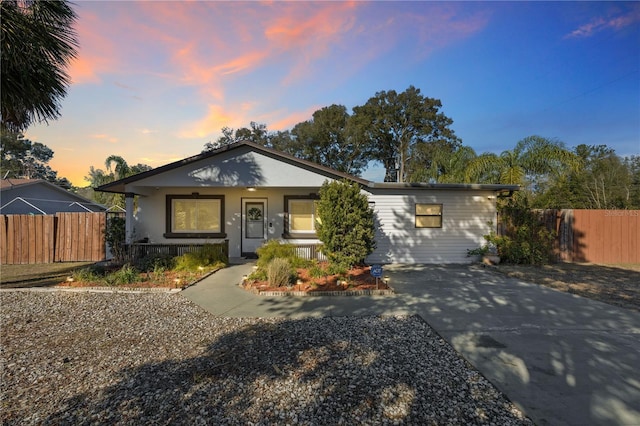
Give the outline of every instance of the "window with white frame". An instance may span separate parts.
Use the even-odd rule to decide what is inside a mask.
[[[224,197],[215,195],[167,195],[167,221],[165,237],[195,238],[210,237],[224,237]]]
[[[415,228],[442,228],[442,204],[431,204],[415,203]]]

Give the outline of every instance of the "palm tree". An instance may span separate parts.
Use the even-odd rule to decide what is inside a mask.
[[[551,175],[579,167],[580,161],[576,155],[565,148],[563,143],[538,136],[530,136],[518,142],[513,150],[505,150],[501,154],[485,153],[472,160],[466,169],[465,178],[466,182],[513,184],[528,186],[530,190],[536,191],[541,183]]]
[[[120,156],[114,155],[110,155],[105,162],[105,166],[107,171],[111,172],[111,162],[115,163],[115,169],[114,167],[115,177],[114,175],[115,180],[121,179],[127,177],[131,175],[131,170],[124,158]]]
[[[1,26],[1,50],[2,54],[1,69],[1,127],[15,131],[23,131],[35,120],[47,122],[60,116],[60,103],[70,82],[70,78],[66,71],[70,61],[76,56],[78,44],[73,26],[77,18],[75,13],[68,2],[57,0],[2,0],[0,4]]]

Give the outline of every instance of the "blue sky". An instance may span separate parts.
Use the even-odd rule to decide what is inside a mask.
[[[284,130],[310,118],[315,110],[337,103],[351,109],[383,90],[403,91],[412,84],[426,96],[440,99],[457,135],[479,153],[511,149],[517,141],[533,134],[561,140],[570,147],[580,144],[606,144],[622,155],[640,154],[640,2],[155,2],[99,2],[77,1],[79,54],[69,70],[74,82],[62,104],[62,119],[32,126],[25,135],[54,149],[53,169],[79,186],[85,186],[89,167],[104,168],[104,159],[113,154],[122,156],[130,164],[143,163],[156,167],[200,152],[205,143],[217,139],[223,126],[246,127],[253,121],[266,124],[270,130]],[[379,167],[372,167],[364,176],[379,181],[383,175]]]

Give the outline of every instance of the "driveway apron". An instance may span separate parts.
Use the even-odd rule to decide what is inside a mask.
[[[517,280],[478,266],[391,265],[385,268],[397,295],[372,297],[266,297],[254,295],[241,289],[237,284],[252,269],[252,264],[234,266],[218,272],[181,294],[218,316],[245,317],[278,317],[293,318],[356,315],[419,315],[461,354],[515,403],[538,425],[640,425],[640,313],[620,308]]]

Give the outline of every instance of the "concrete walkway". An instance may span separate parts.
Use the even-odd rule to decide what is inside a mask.
[[[374,297],[260,297],[244,291],[237,285],[244,274],[250,273],[252,264],[233,266],[218,272],[181,293],[217,316],[246,317],[279,317],[292,318],[356,315],[419,315],[527,414],[537,425],[640,425],[640,313],[616,307],[532,284],[522,282],[479,267],[457,266],[393,266],[386,269],[397,295]]]

